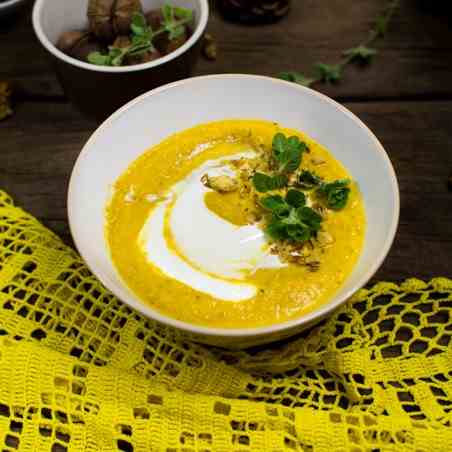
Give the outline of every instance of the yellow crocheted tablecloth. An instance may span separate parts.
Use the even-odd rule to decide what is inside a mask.
[[[451,340],[452,281],[441,277],[428,282],[409,280],[402,284],[381,283],[359,293],[325,322],[306,334],[283,346],[252,352],[227,352],[186,342],[175,331],[148,320],[119,301],[94,278],[77,254],[31,216],[16,206],[4,192],[0,194],[0,451],[162,451],[166,452],[327,451],[452,451],[452,365]]]

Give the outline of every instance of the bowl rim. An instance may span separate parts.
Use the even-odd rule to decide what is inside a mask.
[[[44,32],[41,25],[41,11],[46,0],[36,0],[33,8],[32,17],[33,27],[36,35],[41,43],[53,56],[62,61],[73,66],[95,72],[106,73],[130,73],[150,69],[164,64],[178,57],[187,51],[200,39],[206,28],[208,22],[209,12],[209,7],[208,0],[194,0],[199,3],[201,10],[199,21],[193,33],[184,45],[169,54],[150,62],[127,66],[113,67],[96,65],[81,61],[67,55],[58,49],[55,44],[50,41]],[[13,1],[23,1],[21,0],[10,0]]]
[[[4,2],[0,2],[0,10],[3,10],[8,8],[9,7],[23,3],[24,3],[28,0],[8,0]]]
[[[194,77],[170,83],[147,92],[129,102],[115,112],[100,125],[85,143],[74,165],[68,187],[67,204],[69,227],[76,247],[85,263],[92,272],[101,282],[109,290],[120,300],[135,309],[148,318],[152,319],[192,334],[197,334],[209,337],[246,338],[256,337],[273,334],[310,324],[314,321],[321,319],[340,306],[368,282],[380,267],[387,255],[393,243],[397,230],[400,211],[400,199],[399,188],[395,172],[388,155],[380,142],[370,129],[356,116],[342,105],[318,91],[283,80],[265,76],[241,74],[215,74],[210,75]],[[383,246],[373,264],[360,279],[355,286],[339,297],[322,305],[313,311],[294,319],[261,327],[247,328],[221,328],[198,325],[173,318],[162,313],[150,306],[145,304],[136,295],[136,300],[128,298],[126,301],[111,288],[107,279],[94,270],[91,266],[91,260],[79,246],[78,235],[73,219],[75,215],[74,205],[72,199],[75,192],[81,162],[85,159],[90,149],[95,142],[98,136],[121,116],[136,105],[151,97],[176,87],[207,79],[226,79],[234,78],[239,79],[247,78],[263,80],[276,84],[290,85],[292,89],[304,91],[327,102],[333,107],[350,118],[367,133],[380,153],[390,177],[395,208],[392,213],[390,231]],[[127,287],[126,283],[120,278],[123,285]]]

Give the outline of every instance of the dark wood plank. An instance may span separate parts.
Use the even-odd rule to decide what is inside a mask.
[[[452,228],[450,224],[452,208],[452,193],[447,190],[447,177],[452,171],[452,137],[448,131],[452,118],[452,102],[406,102],[401,104],[397,103],[356,104],[346,105],[371,127],[386,148],[396,170],[401,192],[401,212],[399,229],[390,253],[383,266],[375,276],[374,281],[383,279],[398,280],[416,276],[422,278],[441,276],[451,277],[450,261],[452,254]]]
[[[450,225],[452,208],[452,193],[447,191],[446,180],[452,168],[452,136],[449,131],[452,120],[452,102],[377,103],[354,103],[346,105],[368,124],[380,139],[391,157],[399,178],[402,205],[399,231],[390,255],[374,279],[400,280],[413,276],[425,278],[441,275],[451,277],[450,260],[452,253],[452,229]],[[68,179],[74,162],[83,144],[95,128],[95,123],[82,119],[68,104],[30,103],[21,104],[13,117],[0,123],[0,187],[10,192],[18,203],[35,215],[71,244],[66,213],[66,195]]]
[[[209,29],[219,42],[219,58],[214,62],[200,60],[196,74],[237,72],[270,75],[274,75],[283,70],[293,69],[307,72],[314,62],[320,61],[334,63],[338,61],[342,50],[352,47],[366,36],[370,25],[384,3],[380,0],[361,2],[334,0],[323,2],[315,0],[294,0],[291,14],[278,24],[259,27],[247,27],[224,22],[215,11],[211,16]],[[371,67],[347,70],[342,84],[336,86],[319,88],[328,94],[340,99],[399,98],[411,98],[424,99],[432,96],[443,99],[452,97],[452,37],[451,18],[442,11],[433,12],[422,9],[419,1],[402,1],[402,7],[396,16],[385,41],[378,46],[383,50]],[[0,78],[9,78],[21,84],[21,97],[52,98],[63,95],[44,52],[33,33],[29,16],[24,16],[15,24],[6,29],[0,25]]]

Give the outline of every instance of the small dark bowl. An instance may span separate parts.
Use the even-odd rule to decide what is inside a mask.
[[[208,0],[175,0],[170,3],[194,10],[194,25],[191,36],[185,44],[171,53],[152,62],[130,66],[110,67],[93,65],[73,58],[60,51],[55,45],[61,33],[72,30],[86,29],[88,25],[86,13],[89,0],[73,0],[69,2],[58,0],[36,0],[33,12],[33,26],[38,39],[50,54],[59,80],[69,100],[86,116],[102,120],[124,104],[141,94],[166,83],[189,77],[199,54],[199,47],[208,19],[209,11]],[[154,0],[141,0],[145,11],[162,6],[166,2]]]

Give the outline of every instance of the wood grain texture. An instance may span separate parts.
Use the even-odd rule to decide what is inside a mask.
[[[382,51],[370,67],[347,69],[343,82],[336,86],[319,86],[320,90],[343,102],[371,128],[383,143],[395,166],[401,188],[401,212],[400,225],[394,245],[386,261],[374,278],[399,281],[412,276],[427,278],[440,275],[451,276],[450,261],[452,254],[452,193],[447,191],[446,180],[452,169],[452,56],[452,7],[449,2],[432,2],[428,0],[402,0],[402,7],[395,17],[386,39],[376,46]],[[0,187],[11,193],[19,204],[28,210],[70,243],[66,209],[67,186],[72,166],[84,143],[96,127],[96,123],[82,118],[66,101],[43,49],[34,36],[29,12],[10,25],[0,24],[0,77],[17,82],[15,115],[0,124]],[[218,41],[219,54],[216,62],[200,59],[195,74],[238,72],[271,75],[290,69],[307,72],[315,61],[334,63],[338,61],[342,50],[353,46],[365,37],[373,20],[383,6],[382,0],[355,1],[349,0],[293,0],[293,8],[289,16],[277,24],[259,27],[248,27],[225,22],[213,11],[208,28]]]
[[[384,3],[378,0],[356,2],[349,0],[295,0],[290,14],[277,24],[259,27],[237,25],[223,21],[216,12],[212,12],[208,28],[218,41],[219,53],[217,61],[211,62],[200,59],[195,75],[228,72],[274,75],[284,70],[296,70],[309,72],[312,64],[319,61],[331,63],[338,62],[342,51],[355,45],[367,36],[368,30]],[[410,98],[421,100],[429,98],[452,99],[452,40],[451,15],[442,11],[425,11],[420,0],[402,0],[402,7],[396,15],[385,40],[377,45],[381,53],[370,67],[347,69],[343,82],[336,86],[319,86],[320,90],[336,98],[350,100]],[[19,99],[50,99],[61,98],[62,92],[44,51],[33,34],[29,13],[8,27],[0,25],[0,78],[9,78],[19,84]]]
[[[401,195],[401,211],[400,226],[392,249],[389,256],[374,279],[400,280],[414,276],[425,278],[442,275],[451,277],[450,262],[452,254],[452,229],[451,225],[452,193],[447,191],[446,180],[452,168],[452,135],[449,128],[452,123],[452,102],[368,102],[345,104],[372,129],[385,147],[394,165],[400,185]],[[8,191],[19,204],[36,216],[71,244],[67,222],[66,203],[67,184],[73,164],[86,140],[96,127],[95,123],[83,119],[66,103],[28,102],[20,106],[12,118],[0,123],[0,187]]]

